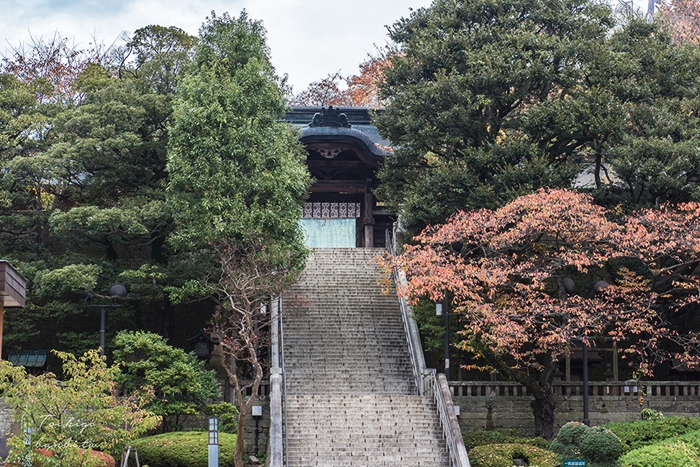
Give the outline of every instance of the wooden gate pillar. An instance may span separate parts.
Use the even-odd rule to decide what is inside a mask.
[[[374,197],[370,190],[371,185],[371,180],[367,180],[366,185],[365,183],[364,198],[364,247],[374,247],[374,220],[373,213]]]

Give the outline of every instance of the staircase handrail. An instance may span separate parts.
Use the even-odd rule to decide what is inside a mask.
[[[471,467],[454,408],[451,392],[444,374],[436,375],[436,370],[426,368],[424,356],[418,326],[414,318],[412,307],[408,304],[404,298],[397,294],[408,345],[414,376],[419,394],[432,397],[436,404],[452,467]],[[397,287],[406,285],[406,274],[394,267],[392,271],[392,280]],[[394,249],[390,233],[387,228],[385,240],[386,248],[389,254],[394,255]]]
[[[432,397],[437,406],[440,420],[450,459],[451,466],[456,467],[470,467],[470,463],[455,411],[450,389],[445,375],[441,373],[436,375],[436,369],[430,369],[424,373],[424,385],[426,388],[426,395]]]
[[[423,395],[425,391],[423,384],[423,376],[426,369],[425,360],[418,327],[413,315],[412,307],[401,296],[397,294],[405,333],[415,382],[419,394]],[[397,287],[406,284],[405,274],[399,271],[394,267],[392,270],[392,280]],[[391,237],[388,228],[385,232],[385,243],[387,252],[391,255],[395,254]]]
[[[284,384],[283,365],[283,346],[281,345],[281,316],[280,312],[281,302],[281,297],[277,297],[272,299],[271,314],[272,321],[271,332],[271,353],[272,353],[270,373],[270,417],[269,440],[269,453],[265,464],[269,467],[283,467],[283,456],[286,451],[283,444],[283,431],[282,427],[283,421],[282,398],[287,395]]]

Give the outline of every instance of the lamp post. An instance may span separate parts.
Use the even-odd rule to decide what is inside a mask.
[[[219,421],[218,417],[210,417],[209,420],[208,443],[208,467],[219,467]]]
[[[586,341],[582,339],[583,349],[583,422],[586,426],[590,426],[589,413],[589,397],[588,364],[588,346]]]
[[[446,291],[443,303],[436,302],[436,316],[444,316],[444,324],[445,328],[444,339],[444,346],[445,364],[444,373],[447,381],[450,381],[450,371],[449,326],[449,299]]]
[[[109,304],[91,304],[92,299],[96,297],[93,293],[88,293],[85,299],[85,305],[87,308],[100,309],[101,313],[100,328],[100,356],[104,358],[105,352],[105,340],[106,318],[106,312],[108,308],[118,308],[122,306],[120,303],[116,303],[116,299],[123,299],[127,294],[126,288],[120,284],[115,284],[110,288],[109,295],[113,300],[113,303]]]
[[[252,414],[255,420],[255,455],[257,456],[259,449],[259,436],[260,432],[259,425],[260,420],[263,414],[263,407],[259,405],[252,407]]]

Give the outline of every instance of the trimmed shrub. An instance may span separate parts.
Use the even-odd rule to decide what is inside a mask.
[[[700,430],[700,417],[690,417],[678,416],[676,417],[667,417],[629,422],[619,422],[606,424],[604,426],[614,432],[621,440],[623,447],[623,454],[627,453],[634,449],[653,444],[663,440],[679,436],[693,431]]]
[[[584,435],[589,429],[585,424],[578,422],[570,422],[562,426],[556,438],[551,443],[550,450],[558,454],[559,455],[558,459],[576,458],[580,458],[582,455],[580,447],[580,442]]]
[[[208,467],[208,432],[172,432],[135,440],[132,444],[138,451],[139,459],[142,465],[146,464],[150,467]],[[236,440],[236,435],[224,433],[219,433],[219,466],[224,467],[232,467],[234,463],[234,456]]]
[[[500,430],[476,431],[466,433],[463,437],[465,446],[468,451],[477,446],[493,444],[529,444],[544,449],[549,449],[549,441],[542,438],[531,438],[525,437],[516,430],[510,429],[502,429]]]
[[[469,456],[472,467],[512,467],[514,459],[520,458],[524,459],[529,467],[549,467],[553,466],[556,460],[556,455],[548,450],[527,444],[491,444],[478,446],[469,451]]]
[[[696,430],[685,434],[676,438],[670,439],[665,441],[664,443],[670,443],[676,441],[681,441],[686,443],[694,448],[700,454],[700,430]]]
[[[590,467],[618,467],[617,461],[622,452],[622,444],[619,438],[611,431],[602,427],[589,427],[579,422],[569,422],[562,427],[557,436],[551,443],[551,450],[557,454],[557,465],[561,465],[564,459],[575,458],[585,458]]]
[[[631,451],[620,458],[619,463],[620,467],[696,467],[700,465],[700,458],[695,450],[687,444],[682,442],[667,443],[645,446]]]
[[[608,429],[601,427],[592,427],[587,430],[580,441],[580,448],[583,458],[590,462],[591,467],[618,467],[618,459],[622,453],[622,444],[618,436]]]

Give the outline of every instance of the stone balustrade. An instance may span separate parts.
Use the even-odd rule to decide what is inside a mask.
[[[607,381],[603,382],[589,382],[589,418],[592,425],[603,425],[610,422],[620,422],[638,420],[642,409],[649,408],[660,412],[667,416],[681,415],[700,416],[700,381]],[[535,435],[534,419],[530,403],[534,399],[530,391],[519,383],[510,382],[472,381],[465,382],[453,381],[449,383],[455,405],[460,407],[459,422],[463,432],[492,428],[513,428],[524,434]],[[553,385],[555,405],[555,431],[568,421],[583,421],[583,386],[581,381],[556,381]]]
[[[646,397],[668,396],[696,398],[700,396],[700,381],[607,381],[605,382],[589,382],[589,396],[621,396],[638,397],[642,395]],[[486,397],[515,396],[531,398],[531,394],[526,387],[517,382],[465,381],[449,381],[453,396],[462,397]],[[584,391],[582,381],[554,381],[553,390],[555,396],[582,396]]]

